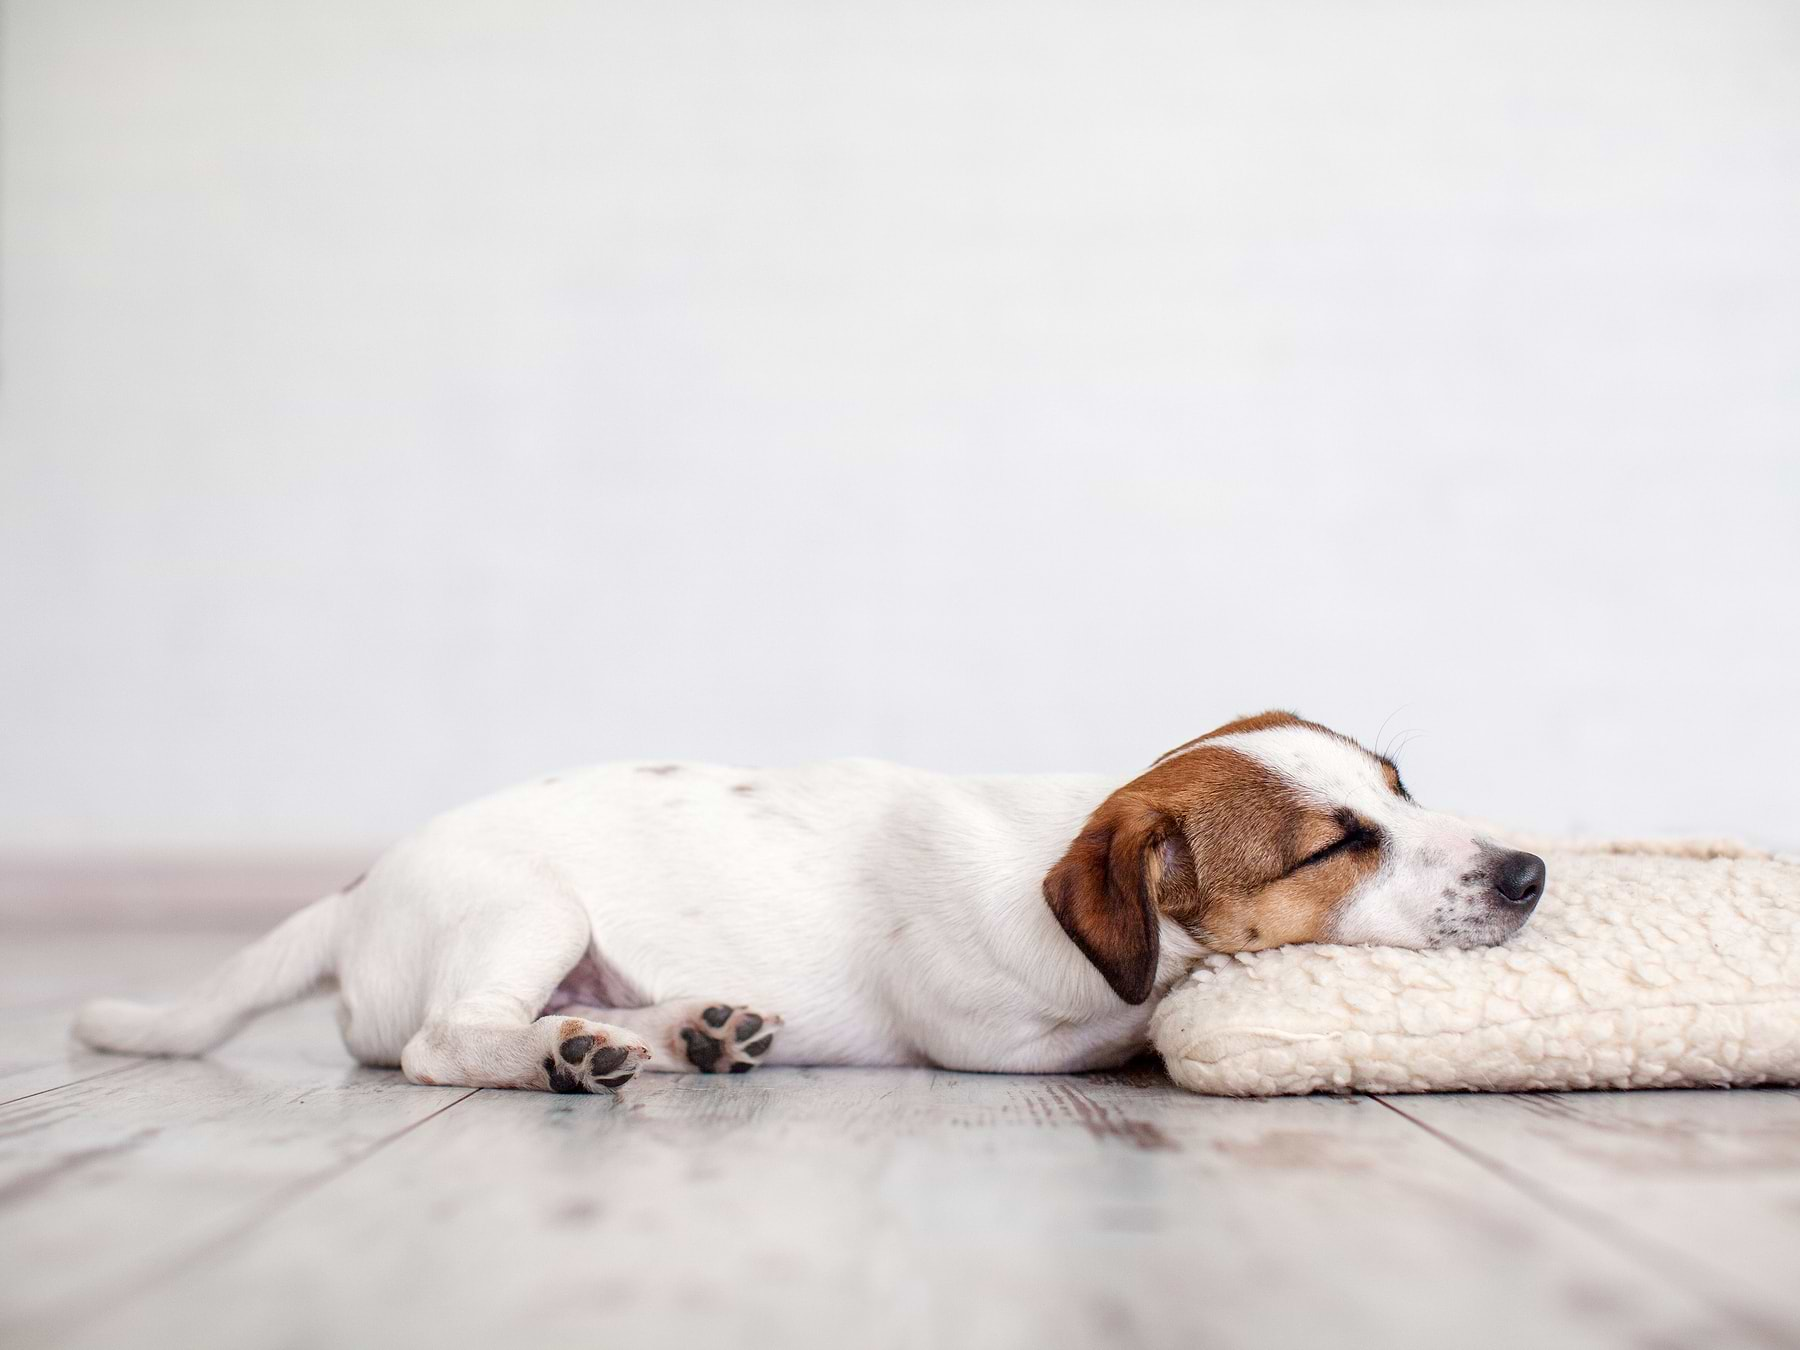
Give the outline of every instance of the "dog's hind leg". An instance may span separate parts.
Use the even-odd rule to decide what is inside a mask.
[[[757,1066],[768,1053],[783,1019],[720,999],[696,999],[668,1002],[639,1008],[605,1009],[579,1006],[562,1009],[564,1013],[627,1028],[649,1042],[652,1057],[643,1066],[647,1071],[721,1073],[743,1073]]]
[[[589,921],[577,904],[548,905],[523,924],[508,916],[475,922],[459,931],[455,952],[435,978],[424,1021],[401,1052],[401,1067],[407,1078],[420,1084],[548,1090],[563,1093],[594,1092],[623,1085],[651,1055],[650,1047],[634,1032],[622,1026],[569,1013],[538,1017],[561,978],[577,963],[589,943]]]

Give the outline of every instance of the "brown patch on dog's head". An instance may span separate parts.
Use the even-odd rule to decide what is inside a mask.
[[[1292,725],[1316,726],[1285,710],[1271,710],[1259,714],[1237,719],[1191,740],[1163,754],[1152,764],[1154,768],[1191,750],[1206,741],[1234,734],[1261,730],[1279,726]]]
[[[1167,752],[1154,761],[1152,768],[1183,754],[1207,741],[1235,735],[1291,726],[1304,727],[1354,746],[1354,741],[1323,725],[1301,717],[1290,711],[1276,709],[1240,718],[1214,729]]]
[[[1103,802],[1044,882],[1044,895],[1065,931],[1126,1003],[1143,1003],[1152,992],[1160,955],[1159,916],[1174,920],[1204,946],[1224,953],[1324,939],[1335,906],[1379,864],[1379,843],[1355,818],[1315,805],[1273,770],[1227,747],[1205,744],[1219,736],[1289,725],[1317,726],[1289,713],[1273,712],[1231,723],[1170,752]]]

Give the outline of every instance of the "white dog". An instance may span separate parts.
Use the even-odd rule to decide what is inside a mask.
[[[1413,804],[1392,763],[1318,725],[1275,712],[1232,723],[1166,754],[1129,783],[1084,776],[950,777],[873,762],[837,762],[771,772],[670,764],[612,765],[518,787],[445,815],[385,853],[362,879],[300,911],[177,1002],[156,1007],[102,999],[82,1009],[75,1030],[92,1047],[126,1053],[194,1056],[220,1043],[257,1014],[336,979],[343,1040],[362,1063],[400,1067],[413,1082],[580,1092],[618,1087],[638,1069],[739,1073],[760,1064],[923,1065],[982,1071],[1063,1072],[1118,1065],[1145,1047],[1150,1004],[1207,952],[1246,952],[1298,941],[1465,947],[1499,942],[1521,927],[1544,889],[1542,860],[1482,840],[1469,825]]]

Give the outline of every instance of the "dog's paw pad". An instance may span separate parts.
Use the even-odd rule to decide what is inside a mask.
[[[627,1074],[634,1072],[642,1057],[633,1060],[632,1047],[622,1046],[610,1046],[595,1051],[588,1062],[588,1071],[598,1077],[604,1077],[613,1074],[630,1061],[630,1067],[626,1069]]]
[[[546,1055],[541,1063],[550,1089],[558,1093],[594,1093],[603,1088],[616,1089],[629,1080],[651,1053],[647,1045],[602,1034],[592,1024],[567,1018],[562,1024],[554,1056]]]
[[[680,1032],[686,1059],[702,1072],[712,1072],[724,1050],[722,1042],[690,1026],[682,1028]]]
[[[703,1073],[743,1073],[756,1066],[772,1045],[775,1029],[781,1025],[780,1017],[761,1014],[739,1006],[716,1004],[705,1007],[691,1022],[678,1029],[682,1054],[694,1068]]]

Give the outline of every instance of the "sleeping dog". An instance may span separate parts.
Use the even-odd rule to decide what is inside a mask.
[[[414,1083],[585,1092],[618,1088],[639,1069],[718,1073],[769,1065],[931,1065],[979,1071],[1066,1072],[1118,1065],[1145,1048],[1151,1005],[1204,956],[1315,942],[1431,947],[1498,944],[1522,927],[1544,889],[1545,866],[1411,800],[1392,762],[1317,724],[1274,711],[1231,723],[1166,753],[1129,782],[1084,776],[951,777],[862,760],[758,772],[683,764],[610,765],[518,787],[444,815],[390,850],[358,881],[300,911],[172,1004],[96,1000],[80,1012],[75,1031],[91,1047],[130,1054],[199,1055],[264,1011],[335,980],[344,1043],[360,1062],[401,1068]]]

